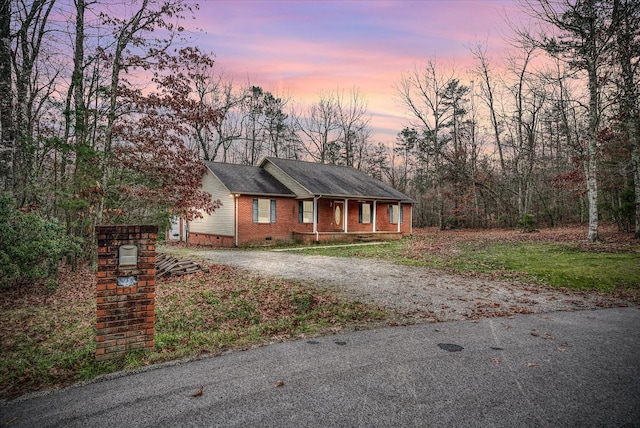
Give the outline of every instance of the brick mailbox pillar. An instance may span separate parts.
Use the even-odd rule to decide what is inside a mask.
[[[132,350],[144,348],[154,348],[155,300],[155,273],[157,226],[109,225],[111,226],[96,226],[96,233],[98,244],[98,258],[96,300],[97,304],[97,341],[95,359],[100,361],[118,357]]]

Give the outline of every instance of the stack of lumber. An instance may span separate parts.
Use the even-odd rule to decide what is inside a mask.
[[[157,253],[156,258],[156,277],[158,278],[172,276],[177,276],[194,273],[198,271],[209,272],[208,268],[190,259],[174,257],[163,253]]]

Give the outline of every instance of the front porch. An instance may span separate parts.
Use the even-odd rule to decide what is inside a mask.
[[[401,232],[386,231],[368,232],[340,232],[337,231],[333,232],[292,232],[292,238],[294,242],[309,244],[316,243],[328,243],[337,242],[344,243],[382,241],[400,240],[403,235]]]

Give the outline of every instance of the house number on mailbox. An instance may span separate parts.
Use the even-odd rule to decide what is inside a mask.
[[[123,245],[119,247],[119,266],[137,266],[137,245]]]

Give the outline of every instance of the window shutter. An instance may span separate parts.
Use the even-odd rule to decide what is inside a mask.
[[[363,219],[363,207],[361,202],[359,205],[359,223],[362,223]]]
[[[276,221],[276,200],[271,200],[270,203],[270,219],[271,223],[275,223]]]
[[[392,225],[393,223],[393,216],[392,218],[393,212],[392,205],[388,205],[388,213],[389,221]]]
[[[299,223],[303,223],[303,201],[299,201],[299,208],[298,219]]]
[[[399,218],[399,222],[402,223],[403,221],[403,210],[404,212],[403,207],[404,209],[403,205],[400,205]]]
[[[256,223],[258,222],[258,201],[259,200],[255,199],[253,201],[253,222]]]

